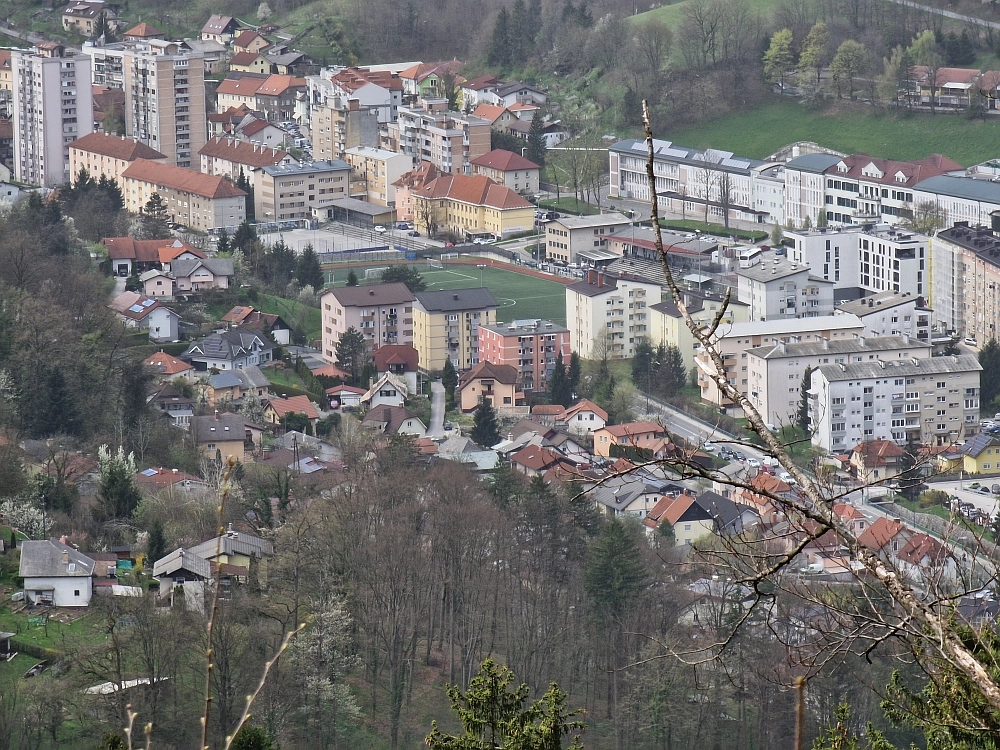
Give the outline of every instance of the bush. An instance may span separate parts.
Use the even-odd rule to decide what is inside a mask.
[[[920,494],[917,505],[921,508],[927,508],[946,503],[949,497],[947,492],[939,490],[928,490]]]
[[[59,661],[64,657],[64,653],[55,649],[47,648],[26,642],[16,638],[11,638],[11,646],[17,651],[34,657],[41,660],[47,660],[51,662]]]

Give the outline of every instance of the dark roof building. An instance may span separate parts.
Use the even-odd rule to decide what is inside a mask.
[[[447,313],[497,308],[498,302],[489,289],[484,287],[460,289],[418,292],[415,297],[422,310],[428,313],[442,312]]]

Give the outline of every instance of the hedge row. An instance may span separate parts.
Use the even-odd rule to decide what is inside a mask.
[[[58,650],[44,647],[34,644],[22,641],[16,638],[10,638],[12,648],[17,651],[34,657],[41,660],[56,661],[60,660],[64,657],[64,653]]]

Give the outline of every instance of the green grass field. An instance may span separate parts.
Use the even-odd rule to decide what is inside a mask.
[[[733,114],[689,128],[659,132],[656,137],[697,148],[709,147],[730,150],[739,155],[754,158],[765,158],[784,145],[803,140],[813,141],[829,148],[848,153],[866,153],[876,157],[903,160],[921,158],[933,153],[940,153],[964,165],[969,166],[997,156],[1000,139],[1000,118],[970,121],[956,114],[916,114],[906,117],[873,114],[861,105],[834,104],[824,110],[809,110],[794,101],[781,101],[752,111]]]
[[[677,28],[683,19],[684,8],[694,0],[682,0],[678,2],[669,3],[629,18],[632,22],[640,24],[650,20],[657,20],[672,28]],[[774,8],[779,4],[780,0],[748,0],[749,5],[768,21]]]
[[[509,322],[515,319],[543,318],[565,325],[565,284],[497,267],[482,268],[482,282],[497,298],[499,305],[497,316],[501,322]],[[425,263],[413,263],[426,281],[428,291],[480,287],[480,269],[473,265],[447,265],[442,269],[428,269]],[[349,269],[345,267],[334,269],[334,286],[345,286]],[[363,284],[366,267],[353,267]],[[373,264],[372,268],[384,267]]]

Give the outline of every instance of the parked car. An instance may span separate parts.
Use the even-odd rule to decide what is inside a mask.
[[[991,487],[991,492],[996,495],[1000,495],[1000,484],[993,484]]]
[[[490,243],[492,241],[488,238],[482,237],[478,237],[473,239],[472,243],[476,245],[485,245]]]
[[[734,451],[733,456],[734,460],[741,462],[746,463],[748,459],[744,453],[738,451]]]
[[[754,458],[748,458],[746,461],[747,466],[751,468],[761,468],[761,463],[758,459]]]
[[[385,226],[383,225],[375,225],[373,229],[377,233],[385,233],[387,230]]]
[[[421,236],[419,232],[420,231],[412,230],[408,232],[408,236],[413,237],[419,237]]]
[[[718,446],[710,441],[706,441],[702,446],[702,450],[707,452],[712,453],[718,450]]]
[[[443,428],[446,430],[451,430],[453,429],[453,425],[450,421],[446,421],[445,423],[444,421]]]
[[[397,223],[397,229],[403,230],[407,230],[412,229],[412,224],[406,221]]]
[[[456,245],[452,242],[446,242],[445,244],[445,248],[454,248],[455,246]]]
[[[978,487],[975,491],[981,494],[990,495],[992,494],[991,489],[985,486]]]
[[[965,337],[964,342],[967,346],[976,347],[977,345],[977,340],[972,337]]]

